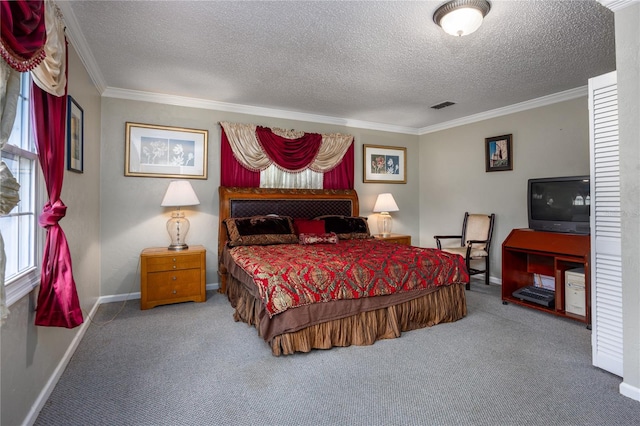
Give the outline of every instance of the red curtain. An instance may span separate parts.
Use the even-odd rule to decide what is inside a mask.
[[[46,40],[45,17],[45,8],[43,0],[27,1],[23,0],[13,1],[1,0],[0,5],[0,20],[1,24],[0,37],[0,56],[14,69],[21,72],[25,72],[37,66],[45,57],[44,45]]]
[[[339,164],[333,169],[323,174],[323,189],[354,189],[354,144],[352,142]]]
[[[290,172],[298,172],[304,170],[315,160],[322,142],[322,135],[314,133],[305,133],[302,137],[295,139],[289,139],[276,135],[269,128],[258,126],[256,129],[256,136],[262,148],[268,157],[281,168]]]
[[[221,185],[229,187],[260,187],[260,172],[247,169],[238,162],[234,156],[224,129],[221,126]]]
[[[263,148],[271,160],[288,169],[300,169],[301,164],[308,165],[316,156],[323,137],[319,134],[307,134],[314,136],[309,146],[285,146],[285,143],[276,139],[283,139],[272,133],[270,129],[259,126],[260,132],[257,136]],[[260,172],[246,169],[234,157],[225,130],[221,127],[221,186],[260,187]],[[329,172],[323,174],[323,189],[354,189],[354,147],[352,143],[339,164]],[[282,151],[278,151],[272,147],[281,146]],[[316,149],[314,144],[319,137],[319,142]]]
[[[40,292],[39,291],[35,324],[41,326],[51,326],[73,328],[83,323],[83,319],[72,271],[71,257],[65,234],[58,222],[65,216],[66,207],[60,199],[64,174],[65,126],[67,96],[56,97],[47,93],[32,82],[31,99],[32,125],[35,131],[35,139],[39,158],[49,198],[39,218],[39,224],[47,230],[42,266]]]

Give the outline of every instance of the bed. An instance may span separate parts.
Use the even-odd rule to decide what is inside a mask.
[[[365,218],[360,218],[357,192],[350,190],[305,190],[219,187],[219,235],[218,248],[219,258],[220,292],[225,293],[234,309],[234,319],[254,326],[276,356],[329,348],[336,346],[369,345],[380,339],[396,338],[406,331],[459,320],[466,315],[465,285],[469,278],[462,257],[437,250],[411,247],[371,238]],[[317,230],[319,220],[328,229]]]

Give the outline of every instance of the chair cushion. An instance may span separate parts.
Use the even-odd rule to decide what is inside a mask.
[[[466,234],[464,238],[465,242],[469,240],[486,240],[489,238],[490,220],[491,222],[490,216],[479,214],[470,214],[467,219]],[[473,249],[485,250],[487,244],[473,244]]]
[[[464,258],[466,255],[466,247],[448,247],[442,249],[443,251],[454,254],[459,254]],[[485,257],[489,254],[483,249],[472,248],[470,255],[471,258],[476,258]]]

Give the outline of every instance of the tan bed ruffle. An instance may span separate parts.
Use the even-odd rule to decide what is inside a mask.
[[[308,352],[313,349],[328,349],[335,346],[372,345],[376,340],[400,337],[401,332],[430,326],[445,322],[452,322],[463,318],[467,313],[464,283],[439,287],[437,290],[408,301],[391,306],[363,312],[343,318],[331,320],[294,331],[273,336],[269,342],[274,356],[293,354],[295,352]],[[244,285],[230,275],[227,285],[227,295],[231,304],[235,308],[234,319],[255,326],[260,336],[261,321],[269,321],[259,301],[247,291]]]

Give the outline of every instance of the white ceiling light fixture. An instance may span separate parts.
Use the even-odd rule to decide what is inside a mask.
[[[490,3],[485,0],[454,0],[443,4],[436,10],[433,16],[434,22],[441,27],[447,33],[456,36],[462,36],[470,34],[474,32],[481,26],[483,19],[491,9]]]

